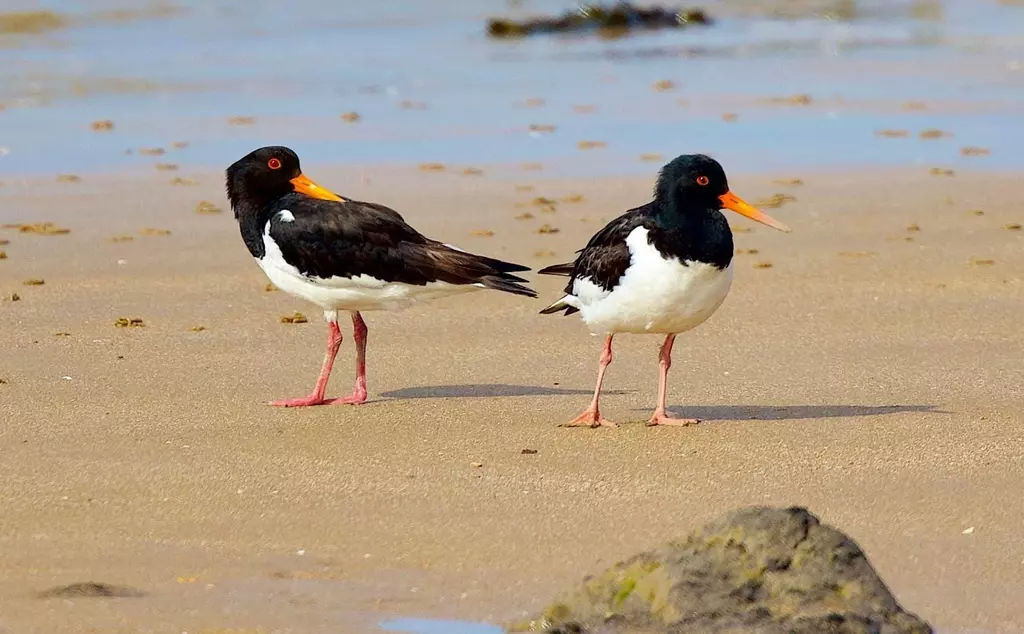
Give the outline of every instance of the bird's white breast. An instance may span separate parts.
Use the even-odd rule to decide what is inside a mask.
[[[610,292],[584,277],[574,280],[572,296],[566,298],[568,303],[579,308],[584,321],[594,334],[617,333],[680,333],[698,326],[711,316],[723,302],[731,286],[732,264],[722,270],[710,264],[664,256],[649,242],[647,229],[638,226],[625,239],[631,258],[626,272]]]
[[[420,285],[391,282],[375,278],[370,274],[362,274],[350,277],[333,276],[328,278],[304,275],[294,266],[287,262],[279,246],[270,235],[270,223],[268,222],[263,233],[264,253],[263,258],[257,258],[257,263],[275,286],[285,292],[318,305],[326,311],[345,310],[349,311],[394,310],[406,307],[414,303],[467,292],[485,288],[480,284],[457,285],[438,281]],[[288,221],[284,216],[281,221]]]

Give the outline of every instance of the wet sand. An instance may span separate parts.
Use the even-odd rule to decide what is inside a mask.
[[[203,199],[226,207],[218,173],[120,177],[90,176],[70,185],[43,179],[6,185],[3,222],[52,221],[72,232],[48,237],[1,229],[0,294],[22,298],[0,304],[0,554],[0,632],[370,632],[384,616],[417,616],[502,621],[532,609],[584,574],[657,542],[680,535],[728,509],[747,504],[801,504],[856,537],[903,604],[946,632],[1024,630],[1024,500],[1019,493],[1024,472],[1024,328],[1024,233],[1004,226],[1024,222],[1017,177],[987,172],[934,176],[924,167],[909,170],[731,175],[733,190],[753,202],[784,191],[798,199],[769,212],[795,229],[788,236],[731,216],[740,250],[733,292],[710,322],[678,339],[669,393],[674,413],[707,419],[696,428],[652,429],[642,425],[655,401],[658,338],[620,337],[603,408],[620,429],[561,429],[588,401],[600,345],[576,319],[536,315],[561,289],[564,279],[535,277],[539,301],[485,292],[389,314],[368,314],[371,404],[279,411],[263,401],[307,393],[316,375],[327,330],[315,308],[278,292],[264,292],[266,281],[245,250],[230,212],[202,216],[192,210]],[[570,181],[490,167],[483,177],[421,173],[413,166],[354,171],[309,164],[307,175],[347,195],[391,204],[424,233],[473,250],[539,267],[568,259],[605,220],[647,199],[652,177]],[[56,585],[88,580],[132,586],[147,596],[121,599],[36,599],[33,594]],[[347,394],[353,374],[348,323],[330,393]],[[515,206],[538,195],[557,199],[585,195],[550,212]],[[299,309],[308,324],[283,325],[278,318]],[[114,328],[118,317],[142,317],[142,328]],[[170,187],[170,177],[196,178],[194,187]],[[139,236],[146,227],[171,230],[171,235]],[[795,176],[806,184],[788,187],[772,181]],[[546,222],[559,233],[535,233]]]

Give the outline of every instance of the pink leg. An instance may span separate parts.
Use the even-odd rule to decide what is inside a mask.
[[[563,427],[584,426],[594,428],[602,426],[616,427],[616,424],[601,417],[599,411],[599,398],[607,366],[611,363],[613,357],[612,350],[613,335],[609,334],[606,338],[599,362],[599,368],[596,386],[593,398],[588,408],[578,416],[571,421],[562,425]]]
[[[647,423],[648,426],[690,426],[698,423],[698,419],[681,419],[669,417],[666,413],[667,387],[667,377],[671,364],[671,353],[676,335],[670,334],[666,338],[659,355],[659,384],[658,405],[651,418]]]
[[[365,358],[368,329],[359,312],[353,312],[352,317],[354,338],[357,350],[356,363],[356,379],[353,391],[350,396],[330,400],[329,402],[335,404],[363,404],[367,399],[366,359]]]
[[[340,348],[342,341],[342,334],[336,321],[329,321],[329,333],[325,355],[321,371],[314,390],[310,395],[301,398],[280,400],[271,402],[270,405],[282,407],[304,407],[324,404],[328,402],[325,398],[326,389],[335,358]]]

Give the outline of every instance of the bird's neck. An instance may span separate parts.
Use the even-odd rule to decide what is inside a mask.
[[[263,205],[246,198],[231,200],[235,217],[238,221],[241,235],[250,253],[255,257],[260,258],[264,255],[265,247],[263,240],[263,234],[271,213],[271,205]]]

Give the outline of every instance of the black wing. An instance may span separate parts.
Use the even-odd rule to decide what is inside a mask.
[[[636,228],[644,224],[650,216],[653,204],[649,204],[630,210],[612,221],[594,235],[573,262],[550,266],[540,270],[538,274],[570,276],[570,280],[564,292],[571,294],[576,279],[585,277],[609,291],[616,286],[620,277],[625,273],[630,261],[630,255],[625,241],[627,236]]]
[[[525,266],[464,252],[423,236],[413,228],[394,210],[379,204],[348,200],[341,202],[316,200],[299,194],[291,194],[279,199],[270,222],[270,236],[278,245],[285,260],[306,276],[323,278],[367,275],[380,280],[421,286],[436,281],[458,284],[482,284],[489,288],[535,298],[536,292],[522,284],[528,281],[510,273],[531,270]],[[295,220],[282,220],[276,212],[289,210]]]

